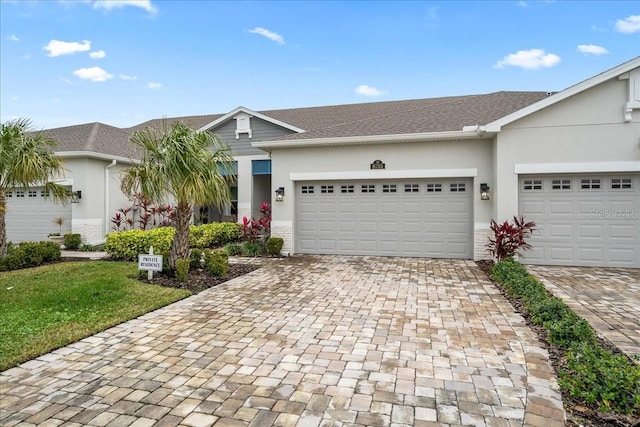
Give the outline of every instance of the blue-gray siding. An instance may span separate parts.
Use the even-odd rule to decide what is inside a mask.
[[[263,141],[295,133],[292,131],[254,117],[251,120],[252,138],[250,139],[247,133],[240,134],[239,139],[236,139],[235,133],[236,127],[236,121],[232,119],[208,131],[217,135],[234,151],[234,155],[238,156],[264,154],[264,150],[256,149],[251,146],[251,142]]]

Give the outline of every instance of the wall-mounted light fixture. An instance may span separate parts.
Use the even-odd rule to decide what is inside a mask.
[[[481,182],[480,187],[481,200],[490,200],[489,193],[490,188],[487,183],[482,183]]]
[[[275,201],[278,202],[282,202],[284,199],[285,191],[284,187],[280,187],[275,191],[276,195]]]
[[[82,196],[81,190],[77,190],[79,191],[72,192],[71,195],[71,202],[74,203],[79,203],[80,200]]]

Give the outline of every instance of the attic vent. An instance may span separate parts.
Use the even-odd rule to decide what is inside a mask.
[[[251,128],[250,123],[251,116],[245,113],[238,113],[234,118],[236,121],[236,129],[235,134],[237,140],[240,136],[240,134],[247,133],[250,140],[252,137],[252,132]]]

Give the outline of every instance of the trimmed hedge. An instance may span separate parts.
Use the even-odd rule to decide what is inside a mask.
[[[105,250],[112,258],[123,260],[136,260],[138,254],[148,253],[149,247],[153,245],[155,254],[168,255],[175,231],[174,227],[161,227],[156,229],[146,230],[132,230],[109,233],[106,237]],[[200,225],[190,227],[190,247],[195,248],[207,248],[228,243],[237,240],[240,234],[240,224],[225,222]]]
[[[229,222],[223,222],[219,223],[215,223],[205,224],[197,226],[193,225],[190,228],[190,246],[196,248],[210,248],[216,246],[221,246],[239,239],[241,232],[241,228],[240,224]]]
[[[205,264],[209,275],[217,277],[224,277],[227,275],[229,254],[224,250],[207,250],[204,252]]]
[[[563,350],[567,363],[559,369],[559,384],[572,398],[596,408],[601,411],[627,415],[640,416],[640,366],[633,363],[626,356],[616,354],[603,348],[598,344],[596,334],[586,321],[573,312],[562,300],[551,295],[540,282],[528,273],[525,267],[512,259],[506,259],[497,263],[492,270],[492,278],[500,283],[507,294],[522,301],[524,309],[534,324],[541,325],[546,329],[548,340]]]
[[[279,255],[282,249],[284,242],[283,238],[277,237],[269,237],[266,242],[265,245],[266,250],[268,254],[273,255]]]
[[[61,248],[56,242],[48,241],[43,241],[39,242],[23,242],[17,245],[13,244],[9,244],[6,257],[0,258],[0,271],[8,271],[37,266],[47,262],[57,261],[61,259]]]
[[[76,233],[68,233],[63,235],[63,244],[65,248],[65,249],[72,250],[77,250],[80,246],[82,242],[81,237],[81,235]]]

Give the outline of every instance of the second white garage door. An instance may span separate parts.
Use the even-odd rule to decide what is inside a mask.
[[[524,253],[524,262],[528,263],[558,265],[587,266],[640,267],[640,174],[623,174],[609,175],[588,175],[522,176],[519,182],[519,210],[526,220],[536,222],[537,229],[530,241],[533,249]]]
[[[470,259],[473,255],[473,224],[471,179],[455,179],[389,180],[306,182],[296,183],[295,251],[299,253],[315,254],[371,255]]]
[[[71,233],[72,208],[70,202],[65,205],[54,202],[45,194],[43,188],[19,189],[7,192],[7,203],[6,222],[7,240],[15,243],[23,241],[38,241],[47,240],[48,233],[58,233],[62,230],[62,234]],[[62,217],[64,222],[61,228],[53,221],[58,217]]]

